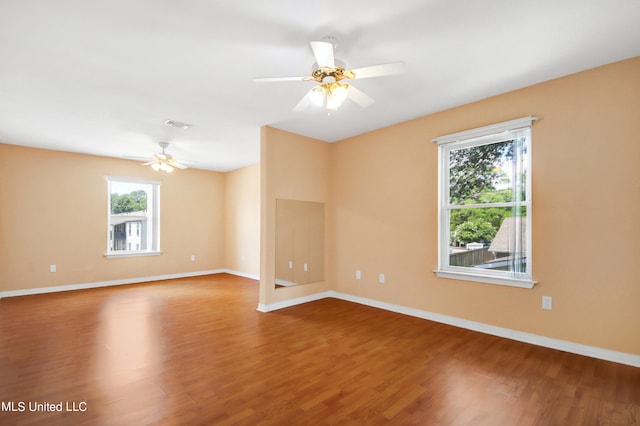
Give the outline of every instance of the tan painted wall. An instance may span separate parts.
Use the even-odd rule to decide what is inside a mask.
[[[251,166],[225,173],[225,267],[236,272],[258,276],[260,271],[260,165],[256,164]]]
[[[345,293],[536,334],[633,354],[640,354],[640,274],[635,270],[640,254],[640,139],[637,132],[640,121],[640,57],[526,88],[332,144],[331,209],[335,239],[332,253],[335,289]],[[532,156],[532,187],[533,277],[540,282],[532,290],[440,279],[431,271],[437,267],[437,146],[430,141],[437,136],[529,115],[541,118],[533,127]],[[553,296],[553,311],[541,311],[541,295]],[[386,273],[386,285],[377,284],[378,273]],[[354,270],[362,270],[362,281],[355,281]]]
[[[275,247],[276,199],[282,199],[321,202],[328,206],[330,194],[329,186],[330,156],[331,146],[327,143],[264,126],[261,131],[261,164],[262,204],[260,298],[259,303],[268,304],[318,293],[331,289],[331,283],[328,278],[332,263],[326,261],[332,243],[325,222],[325,281],[284,288],[275,289]]]
[[[224,268],[224,174],[190,169],[165,175],[161,187],[161,256],[109,259],[105,258],[107,231],[107,176],[133,177],[157,180],[162,176],[132,161],[0,144],[0,291],[27,289],[61,285],[80,284]],[[57,264],[57,273],[49,272],[49,264]],[[196,262],[189,261],[192,254],[196,254]]]

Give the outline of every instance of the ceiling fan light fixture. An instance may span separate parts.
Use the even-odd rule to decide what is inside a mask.
[[[168,173],[171,173],[174,169],[174,167],[165,160],[161,159],[151,164],[152,169],[155,171],[160,171]]]
[[[330,110],[334,110],[340,107],[348,95],[348,84],[342,84],[337,82],[333,82],[335,83],[328,84],[327,95],[326,109]]]
[[[337,102],[337,101],[333,96],[329,96],[327,97],[326,108],[328,110],[334,110],[338,109],[341,105],[341,103]]]
[[[154,160],[142,164],[145,166],[150,165],[154,171],[159,171],[165,173],[169,173],[173,172],[175,168],[184,169],[188,167],[175,160],[171,154],[165,152],[165,150],[169,144],[168,142],[160,142],[159,144],[162,149],[162,152],[156,154]]]
[[[311,92],[309,94],[309,98],[314,105],[318,106],[322,106],[324,103],[324,99],[327,93],[327,91],[324,86],[326,85],[321,85],[314,88],[313,88]]]
[[[330,91],[331,95],[335,98],[337,102],[341,104],[348,96],[348,90],[349,86],[348,84],[334,83],[332,83]]]

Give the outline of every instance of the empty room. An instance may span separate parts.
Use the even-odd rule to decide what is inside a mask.
[[[640,257],[640,137],[640,4],[637,0],[444,2],[435,0],[323,2],[272,1],[99,2],[10,0],[0,3],[0,330],[0,424],[15,425],[640,425],[640,279],[632,267]]]

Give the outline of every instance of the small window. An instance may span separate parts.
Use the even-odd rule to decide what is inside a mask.
[[[108,226],[107,257],[117,257],[143,255],[153,255],[160,254],[159,188],[160,183],[156,181],[108,177]],[[131,231],[135,225],[136,233]]]
[[[531,125],[534,118],[525,118],[440,137],[435,140],[439,145],[439,266],[436,272],[440,277],[466,280],[530,288],[536,283],[532,281],[531,266]]]

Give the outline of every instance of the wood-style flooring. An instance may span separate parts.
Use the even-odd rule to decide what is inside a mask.
[[[248,279],[223,274],[154,283],[1,299],[0,304],[0,425],[14,425],[414,425],[640,425],[640,369],[543,348],[334,299],[325,299],[265,314],[257,311],[258,283]]]

